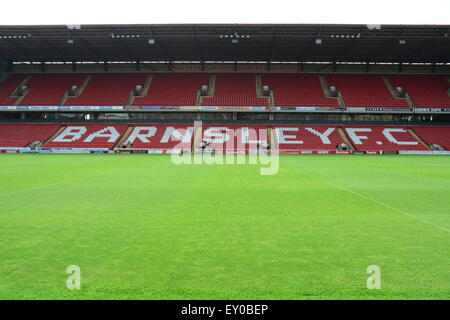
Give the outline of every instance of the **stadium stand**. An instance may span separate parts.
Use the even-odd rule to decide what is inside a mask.
[[[395,99],[384,82],[381,76],[377,75],[345,74],[327,74],[325,77],[328,85],[337,87],[340,92],[347,107],[401,107],[405,108],[410,107],[405,99]]]
[[[19,124],[15,123],[13,124],[0,124],[0,147],[25,147],[34,141],[44,141],[48,138],[52,136],[61,126],[57,124]]]
[[[345,126],[344,128],[347,135],[357,150],[362,151],[384,151],[407,150],[411,151],[418,150],[429,150],[421,144],[412,134],[407,131],[407,128],[403,127],[371,126]]]
[[[65,105],[70,106],[125,106],[132,90],[137,85],[144,85],[147,75],[143,73],[108,73],[106,74],[94,74],[84,90],[79,97],[68,98]]]
[[[344,126],[342,131],[341,127],[334,125],[248,125],[226,124],[202,124],[202,134],[196,139],[196,132],[193,124],[88,124],[73,124],[61,126],[57,124],[34,124],[2,123],[0,127],[0,147],[15,148],[26,147],[31,143],[37,141],[43,142],[49,140],[43,148],[98,148],[111,149],[127,143],[129,148],[166,150],[173,149],[191,149],[194,143],[195,148],[200,147],[200,143],[204,141],[208,142],[208,148],[216,151],[231,150],[235,151],[264,148],[272,144],[270,130],[275,140],[279,142],[279,150],[284,151],[337,151],[339,145],[348,141],[359,151],[428,151],[427,146],[433,145],[442,146],[445,150],[450,150],[450,128],[443,126],[416,126],[412,127],[394,126]]]
[[[207,85],[209,82],[209,74],[173,74],[157,73],[154,74],[148,91],[146,97],[136,97],[134,100],[133,105],[140,106],[192,106],[196,105],[197,90],[198,91],[202,85]]]
[[[17,99],[17,97],[11,97],[11,96],[17,88],[22,81],[24,81],[27,76],[28,75],[22,74],[11,74],[6,80],[5,82],[1,84],[0,89],[0,105],[6,106],[10,106],[14,105]]]
[[[388,78],[392,85],[396,87],[399,86],[404,88],[417,107],[422,108],[450,108],[450,97],[447,91],[450,87],[449,83],[445,76],[437,75],[390,75]]]
[[[45,148],[105,148],[112,149],[119,140],[129,125],[123,124],[71,124],[66,126],[59,134],[54,137],[46,144]]]
[[[206,106],[268,106],[268,98],[258,98],[256,95],[256,74],[233,74],[217,74],[214,91],[214,97],[204,97],[202,104]]]
[[[259,148],[267,147],[268,143],[267,130],[267,125],[248,125],[219,124],[215,125],[203,125],[202,141],[208,142],[208,147],[210,150],[221,151],[242,151],[251,149],[255,150]]]
[[[262,75],[262,85],[269,85],[273,92],[275,106],[293,107],[298,106],[309,107],[313,106],[322,107],[339,107],[339,104],[336,98],[327,98],[324,93],[319,78],[318,74],[266,74]]]
[[[274,73],[261,75],[262,85],[269,85],[272,89],[275,106],[286,107],[302,106],[307,107],[339,107],[338,98],[326,98],[318,74],[280,74]],[[395,99],[381,75],[351,74],[327,74],[323,76],[328,86],[337,86],[347,107],[371,107],[406,108],[410,107],[406,99]],[[133,106],[190,106],[196,104],[197,92],[201,85],[209,84],[210,73],[155,73],[145,97],[134,97]],[[68,106],[96,106],[101,105],[121,106],[126,105],[132,89],[137,85],[144,85],[148,75],[144,73],[107,73],[105,74],[94,74],[79,97],[69,97],[64,104]],[[268,98],[257,97],[256,82],[256,74],[226,73],[216,75],[214,97],[203,97],[202,104],[206,106],[269,106]],[[393,87],[403,87],[418,108],[450,108],[449,83],[445,76],[435,75],[391,75],[386,77]],[[74,84],[80,86],[88,74],[32,74],[26,84],[29,90],[19,104],[23,106],[30,105],[40,105],[45,106],[58,105],[69,87]],[[23,74],[11,74],[0,87],[0,105],[14,105],[18,97],[11,96],[19,85],[29,75]]]
[[[287,153],[351,153],[358,151],[377,153],[396,151],[424,151],[428,154],[446,154],[449,148],[450,98],[450,69],[445,25],[375,27],[371,25],[307,25],[298,24],[261,25],[115,25],[0,26],[2,37],[8,40],[0,42],[0,141],[1,153],[38,152],[47,148],[97,148],[128,152],[164,153],[174,148],[195,150],[199,147],[219,151],[231,149],[248,151],[258,144],[259,149],[277,147]],[[418,37],[402,39],[404,32]],[[203,121],[203,127],[194,127],[196,121]],[[55,150],[55,152],[78,152],[78,150]],[[296,59],[306,49],[305,59]]]
[[[289,150],[293,151],[302,150],[322,150],[335,151],[338,144],[345,142],[337,130],[336,126],[322,126],[314,125],[310,126],[286,125],[277,125],[273,126],[280,150]]]
[[[413,128],[414,132],[420,136],[427,144],[431,145],[435,144],[439,145],[443,147],[447,150],[450,150],[450,127],[439,126],[433,127],[417,126]]]
[[[192,138],[193,134],[193,125],[173,124],[140,124],[132,126],[132,129],[123,140],[124,144],[130,144],[129,147],[134,148],[157,149],[165,150],[170,149],[191,149]]]
[[[86,75],[80,74],[35,74],[26,82],[29,90],[21,101],[19,105],[30,106],[52,106],[59,105],[65,93],[66,93],[70,86],[75,85],[80,86],[83,81],[86,77]]]

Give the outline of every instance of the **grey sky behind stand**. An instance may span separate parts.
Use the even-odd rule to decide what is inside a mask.
[[[53,0],[24,0],[19,3],[14,1],[3,1],[1,6],[2,16],[0,20],[0,25],[40,25],[63,24],[125,24],[192,23],[274,23],[355,24],[450,24],[450,0],[429,0],[425,1],[409,0],[375,0],[371,1],[355,0],[323,0],[319,1],[311,0],[261,0],[257,1],[227,0],[172,0],[166,1],[132,0],[122,1],[100,0],[57,1]]]

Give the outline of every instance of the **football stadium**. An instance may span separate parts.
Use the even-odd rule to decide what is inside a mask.
[[[449,299],[450,196],[450,25],[266,24],[121,24],[113,25],[2,25],[0,34],[0,299],[277,300],[332,299]]]

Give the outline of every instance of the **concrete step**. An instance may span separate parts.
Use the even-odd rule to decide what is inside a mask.
[[[215,92],[215,88],[216,76],[215,74],[211,74],[208,86],[208,97],[213,97]]]
[[[268,98],[269,104],[270,107],[274,107],[275,106],[274,99],[274,94],[272,90],[270,90],[270,94]]]
[[[260,74],[255,76],[256,92],[256,96],[259,97],[264,97],[263,95],[262,82]]]
[[[15,106],[19,105],[19,104],[28,93],[28,91],[22,96],[20,97],[15,95],[15,93],[18,89],[24,85],[31,79],[32,75],[28,75],[25,79],[20,82],[18,86],[14,89],[14,92],[12,97],[16,97],[16,100],[14,104]]]
[[[142,96],[146,96],[150,87],[151,83],[153,79],[153,74],[149,74],[147,77],[143,87],[142,94]]]
[[[203,134],[202,125],[201,127],[201,122],[195,121],[194,123],[193,140],[192,138],[191,152],[194,153],[195,153],[197,148],[202,140]]]
[[[114,145],[113,150],[117,148],[120,148],[122,144],[129,136],[131,132],[134,128],[133,126],[129,126],[121,137],[118,142]]]
[[[263,87],[262,82],[261,75],[256,75],[255,84],[256,82],[256,96],[259,98],[266,98],[269,106],[273,106],[273,99],[271,102],[271,98],[270,96],[268,97],[263,95]]]
[[[58,136],[65,128],[65,126],[60,126],[55,132],[55,133],[44,141],[43,142],[41,146],[41,148],[44,148],[47,144]]]
[[[77,95],[74,97],[78,97],[81,95],[88,84],[92,77],[92,75],[87,75],[81,84],[78,89]],[[69,90],[67,90],[63,97],[61,99],[59,103],[60,107],[61,106],[65,105],[66,101],[70,98],[68,94],[69,92]]]
[[[201,90],[197,90],[196,99],[196,106],[201,106],[202,104],[203,97],[201,95]]]
[[[268,129],[267,127],[268,133],[267,131],[268,136],[268,140],[269,148],[271,151],[278,151],[279,149],[279,147],[277,141],[276,133],[274,129],[269,127]]]
[[[319,80],[321,84],[324,94],[327,98],[333,99],[337,99],[338,103],[341,108],[346,108],[346,105],[340,92],[339,90],[338,97],[336,98],[337,97],[332,97],[330,91],[329,92],[329,87],[324,76],[320,75],[319,76]]]
[[[395,96],[395,89],[391,83],[390,82],[388,78],[384,76],[382,76],[382,78],[385,84],[389,90],[392,96],[396,99],[402,99]],[[405,99],[410,107],[414,108],[415,106],[414,102],[412,100],[409,96],[407,92],[406,94],[406,99]]]
[[[408,128],[407,131],[426,148],[428,149],[426,150],[432,150],[430,146],[416,133],[415,132],[412,128]]]
[[[338,127],[338,131],[341,137],[350,149],[350,150],[355,151],[356,149],[354,145],[353,145],[351,141],[346,134],[344,129],[342,127]]]
[[[153,76],[152,74],[149,74],[146,79],[146,80],[143,85],[141,95],[139,96],[144,97],[147,95]],[[129,94],[125,106],[132,106],[134,102],[134,98],[135,98],[133,88]]]

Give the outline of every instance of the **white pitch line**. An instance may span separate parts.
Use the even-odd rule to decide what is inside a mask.
[[[37,165],[50,162],[53,161],[57,161],[56,159],[54,160],[48,160],[44,161],[32,162],[31,164],[27,164],[26,168],[30,167],[31,166]],[[5,168],[18,167],[23,167],[23,164],[21,163],[16,163],[14,164],[3,165],[0,167],[1,169]]]
[[[11,195],[19,193],[26,192],[31,190],[42,189],[49,187],[50,187],[73,181],[84,180],[93,177],[110,174],[113,173],[125,170],[126,169],[120,169],[118,170],[117,170],[106,172],[95,174],[89,175],[89,176],[70,179],[65,180],[49,184],[41,185],[18,190],[5,193],[0,193],[0,197],[5,196]]]
[[[450,229],[433,223],[429,221],[416,216],[405,211],[391,206],[391,205],[385,203],[369,197],[360,193],[347,188],[325,179],[319,177],[315,175],[313,175],[302,170],[300,170],[300,171],[305,173],[310,176],[318,180],[320,180],[326,183],[334,186],[340,189],[345,191],[356,195],[360,197],[378,204],[385,207],[403,214],[404,215],[422,222],[433,226],[439,229],[448,233],[450,233]]]

